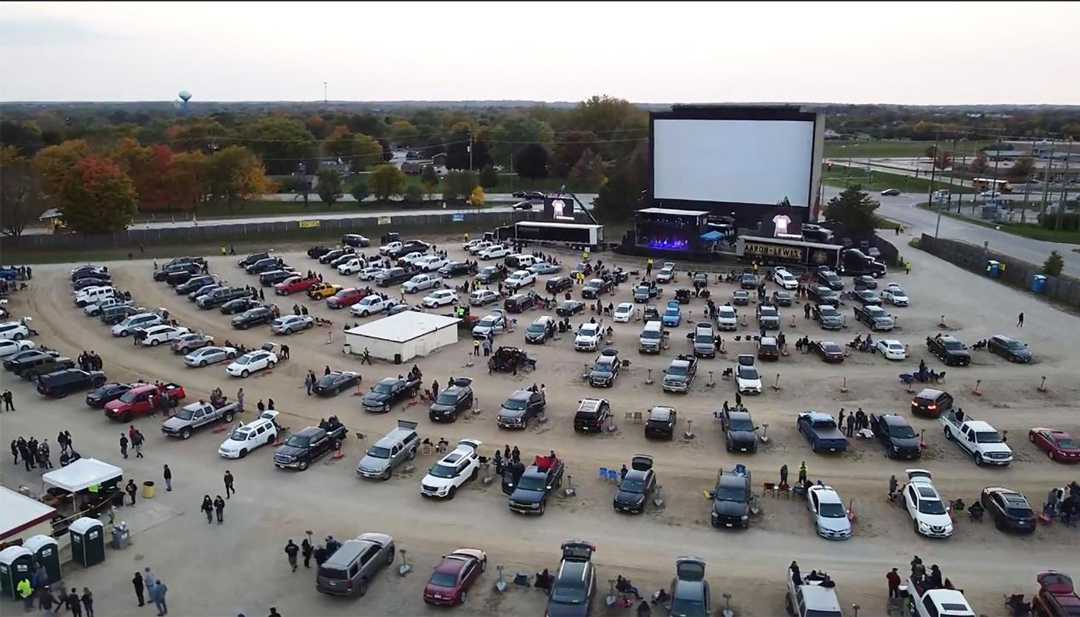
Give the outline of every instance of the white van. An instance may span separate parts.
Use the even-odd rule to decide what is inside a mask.
[[[521,270],[526,269],[539,261],[536,257],[526,254],[517,254],[508,256],[505,259],[505,263],[508,267]]]
[[[86,288],[82,290],[76,295],[75,300],[76,304],[80,307],[84,307],[89,304],[93,304],[98,302],[107,298],[112,298],[115,294],[115,289],[110,286],[96,286]]]
[[[663,329],[660,321],[650,321],[645,324],[639,338],[639,351],[642,353],[652,353],[659,354],[662,349]]]

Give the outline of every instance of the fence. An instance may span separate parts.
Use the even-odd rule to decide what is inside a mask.
[[[967,270],[985,275],[988,269],[987,262],[993,259],[1003,264],[1004,268],[999,277],[1005,283],[1026,289],[1031,289],[1034,275],[1041,274],[1041,266],[1024,261],[974,245],[953,240],[938,238],[923,234],[919,241],[919,248],[935,256]],[[1071,306],[1080,306],[1080,279],[1065,275],[1054,277],[1048,275],[1043,295]]]
[[[15,240],[5,239],[6,246],[23,250],[96,250],[158,245],[201,244],[271,237],[283,237],[289,240],[301,241],[307,236],[313,237],[341,233],[361,233],[375,240],[385,231],[420,230],[452,233],[457,227],[465,231],[478,227],[489,228],[537,218],[538,214],[525,211],[503,212],[453,212],[434,214],[414,214],[404,211],[398,213],[386,212],[357,217],[302,219],[286,219],[270,222],[244,223],[212,222],[195,226],[128,230],[110,234],[81,234],[25,235]]]

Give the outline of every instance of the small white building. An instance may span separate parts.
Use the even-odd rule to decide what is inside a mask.
[[[407,311],[357,326],[346,331],[345,352],[361,356],[366,348],[373,357],[397,363],[406,362],[417,356],[424,356],[439,349],[455,344],[458,339],[458,318],[415,311]]]
[[[51,535],[52,531],[51,520],[56,511],[53,507],[21,494],[5,487],[0,487],[0,545],[10,543],[36,535]]]

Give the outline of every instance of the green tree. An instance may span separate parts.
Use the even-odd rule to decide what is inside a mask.
[[[273,185],[266,177],[262,164],[256,156],[244,146],[230,146],[212,154],[206,161],[206,173],[207,191],[210,197],[225,203],[230,211],[238,202],[248,199],[257,194],[267,192]]]
[[[341,173],[335,169],[321,169],[317,174],[318,181],[317,186],[317,192],[322,202],[331,207],[342,197],[343,191],[343,179]]]
[[[1014,164],[1008,171],[1008,178],[1015,182],[1025,182],[1032,174],[1035,168],[1033,159],[1030,157],[1023,157],[1016,160]]]
[[[603,184],[604,174],[603,162],[599,155],[590,149],[586,148],[579,159],[572,168],[569,173],[568,178],[578,190],[594,190]]]
[[[424,197],[423,190],[418,184],[409,184],[406,188],[404,194],[405,201],[412,204],[422,203]]]
[[[354,172],[363,171],[382,163],[382,147],[375,139],[363,134],[355,134],[348,132],[347,127],[339,127],[326,143],[327,153],[348,163]]]
[[[391,139],[396,145],[407,146],[414,144],[419,135],[419,130],[410,122],[406,120],[397,120],[390,125],[390,133]]]
[[[594,96],[578,104],[571,116],[572,125],[578,130],[591,132],[605,142],[591,144],[592,149],[608,159],[618,159],[628,157],[640,144],[648,141],[648,113],[627,100],[606,96]],[[577,157],[567,163],[572,166],[577,161]]]
[[[279,116],[266,116],[246,126],[243,131],[243,135],[253,152],[263,160],[270,174],[285,175],[296,171],[298,164],[314,158],[317,149],[314,138],[302,121]]]
[[[648,178],[648,156],[646,148],[642,143],[631,154],[629,158],[619,165],[599,189],[595,212],[600,219],[607,222],[619,222],[629,220],[641,205]]]
[[[421,171],[420,179],[425,191],[429,195],[435,192],[435,189],[438,185],[439,179],[433,165],[425,165]]]
[[[369,196],[367,181],[361,177],[356,177],[350,185],[349,190],[350,195],[356,200],[358,206]]]
[[[394,165],[385,164],[375,167],[370,176],[370,189],[379,201],[387,201],[391,196],[401,194],[404,190],[406,183],[406,177],[402,171]]]
[[[599,141],[595,133],[591,131],[570,131],[560,137],[559,143],[554,146],[551,168],[552,175],[559,177],[567,177],[574,165],[580,161],[583,153],[587,150],[591,150],[590,144],[595,144]]]
[[[855,235],[870,234],[876,229],[877,217],[875,210],[879,207],[879,203],[870,198],[868,194],[862,191],[860,185],[852,185],[830,200],[826,206],[824,213],[827,220],[837,222],[843,225],[848,232]]]
[[[1063,270],[1064,266],[1064,261],[1061,255],[1056,251],[1052,251],[1051,253],[1045,261],[1042,267],[1043,274],[1050,276],[1059,276]]]
[[[548,173],[548,162],[549,156],[545,147],[539,144],[528,144],[516,153],[514,159],[514,170],[520,176],[525,178],[534,179],[547,177]]]
[[[124,230],[132,221],[137,209],[137,197],[134,183],[116,163],[101,157],[90,155],[80,160],[64,182],[59,196],[62,206],[64,223],[70,228],[81,233],[110,233]]]
[[[489,189],[495,188],[498,184],[498,174],[492,165],[488,165],[481,169],[479,176],[479,180],[480,186]]]
[[[468,171],[450,171],[444,179],[443,184],[443,198],[448,201],[463,200],[467,199],[472,193],[473,189],[479,185],[477,177],[475,173]]]
[[[0,149],[0,229],[6,237],[17,238],[23,233],[26,226],[34,221],[46,208],[45,198],[41,188],[39,178],[29,159],[19,155],[15,146],[6,146]]]
[[[971,162],[969,166],[969,169],[972,173],[979,174],[986,172],[989,167],[987,158],[984,152],[979,152]]]
[[[539,144],[544,145],[552,143],[554,134],[552,127],[545,122],[522,115],[512,115],[501,122],[490,131],[490,139],[492,155],[497,163],[507,165],[513,153],[513,158],[517,159],[517,151],[528,144]]]

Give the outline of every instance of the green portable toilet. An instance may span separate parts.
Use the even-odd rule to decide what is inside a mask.
[[[32,553],[35,560],[43,566],[48,576],[46,584],[51,585],[62,580],[58,542],[52,537],[45,535],[37,535],[27,539],[22,545]]]
[[[0,552],[0,592],[5,597],[15,600],[19,599],[17,594],[16,587],[21,580],[30,580],[33,573],[33,555],[31,551],[21,546],[12,546]]]
[[[85,567],[93,566],[104,561],[105,555],[105,547],[102,523],[95,518],[83,517],[70,524],[69,529],[73,560]]]

